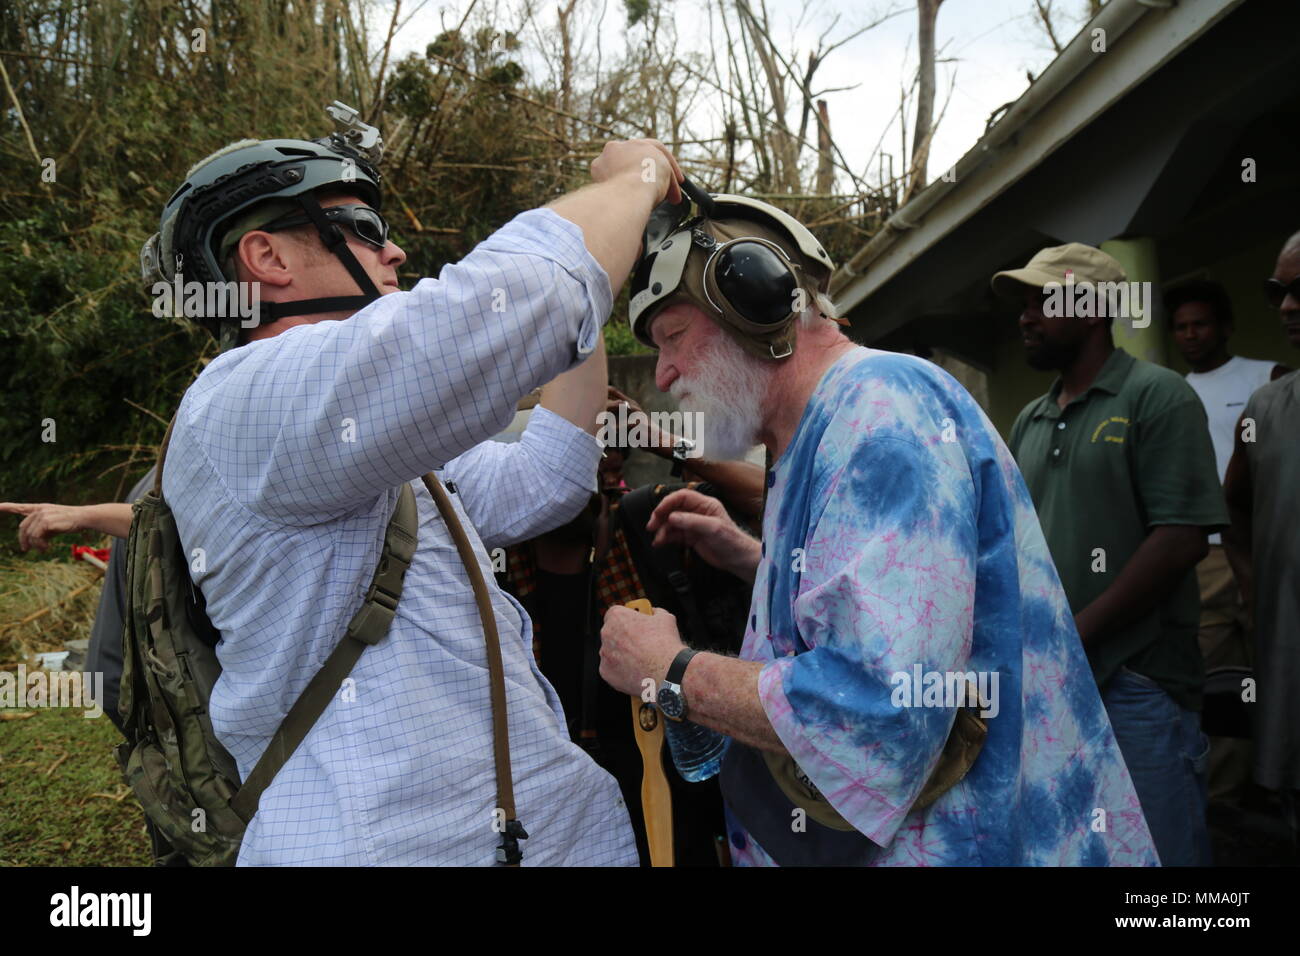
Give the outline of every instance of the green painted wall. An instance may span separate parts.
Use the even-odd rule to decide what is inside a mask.
[[[1000,340],[996,350],[996,369],[989,377],[988,393],[989,401],[987,412],[991,420],[1005,440],[1017,416],[1024,406],[1045,393],[1055,378],[1055,374],[1035,371],[1025,361],[1023,343],[1017,338]]]

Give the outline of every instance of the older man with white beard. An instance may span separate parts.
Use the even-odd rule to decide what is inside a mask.
[[[700,216],[652,219],[629,303],[634,333],[658,350],[657,385],[703,416],[701,453],[710,458],[737,456],[759,441],[768,448],[767,498],[761,542],[734,525],[716,502],[687,489],[666,497],[649,521],[657,542],[689,545],[705,560],[754,583],[754,598],[740,659],[684,648],[672,615],[611,608],[602,631],[601,674],[614,688],[637,695],[653,680],[664,716],[697,724],[727,738],[721,773],[733,859],[742,864],[973,865],[1153,865],[1158,858],[1100,699],[1024,483],[1008,450],[968,393],[942,370],[917,358],[857,347],[838,330],[824,294],[832,265],[815,238],[790,216],[751,199],[698,196]]]

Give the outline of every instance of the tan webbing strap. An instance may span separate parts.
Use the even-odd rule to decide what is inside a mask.
[[[169,422],[159,449],[158,462],[155,473],[155,479],[153,489],[155,495],[161,497],[164,464],[172,433],[179,410],[177,411]]]
[[[498,633],[490,597],[473,548],[451,504],[450,499],[435,475],[431,473],[424,476],[423,480],[456,544],[459,555],[470,577],[485,636],[494,734],[493,746],[498,796],[498,808],[503,812],[505,825],[502,844],[497,851],[497,862],[516,867],[523,857],[517,841],[527,838],[528,834],[516,816],[511,768],[504,673]]]
[[[230,803],[232,810],[247,824],[255,814],[262,794],[320,717],[366,647],[383,639],[389,630],[402,592],[404,577],[416,550],[418,527],[418,515],[414,493],[409,485],[403,485],[394,511],[386,530],[382,554],[363,604],[351,620],[344,636],[287,714],[265,751]]]

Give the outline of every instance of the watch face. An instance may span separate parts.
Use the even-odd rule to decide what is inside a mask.
[[[683,718],[685,710],[685,701],[679,693],[664,686],[657,693],[657,703],[664,716],[670,719],[679,720]]]

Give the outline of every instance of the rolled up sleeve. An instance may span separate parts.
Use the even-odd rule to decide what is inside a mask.
[[[236,500],[257,514],[289,524],[311,524],[374,505],[378,494],[439,467],[506,426],[519,397],[578,363],[593,347],[613,304],[608,278],[584,245],[580,228],[547,209],[523,213],[435,278],[422,280],[409,292],[388,294],[345,321],[327,321],[294,328],[214,360],[187,396],[181,415]]]
[[[461,489],[462,503],[487,547],[509,546],[557,528],[574,518],[596,490],[596,470],[603,451],[595,437],[540,405],[535,407],[518,443],[484,442],[448,463],[443,475]]]

